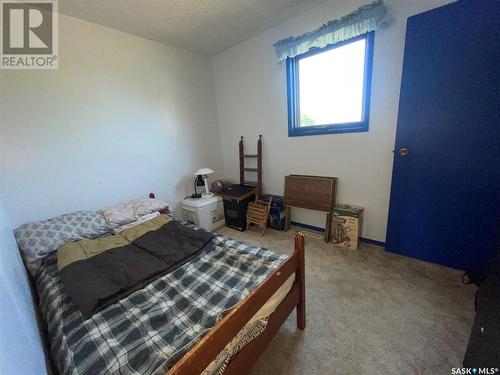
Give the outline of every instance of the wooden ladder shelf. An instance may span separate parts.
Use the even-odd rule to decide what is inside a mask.
[[[267,219],[269,214],[271,203],[271,199],[267,202],[263,202],[260,200],[262,193],[262,135],[260,135],[257,144],[257,154],[245,154],[244,151],[243,137],[241,137],[239,144],[240,176],[240,184],[250,186],[256,186],[256,195],[255,202],[250,202],[247,209],[247,229],[251,228],[255,225],[260,231],[263,236],[267,227]],[[257,159],[257,167],[245,167],[245,159]],[[245,175],[246,172],[256,173],[257,177],[257,181],[246,180]]]
[[[253,186],[256,187],[256,198],[259,199],[262,193],[262,135],[260,135],[257,144],[257,154],[245,154],[244,151],[243,135],[239,142],[239,150],[240,172],[240,184],[243,185]],[[257,159],[257,167],[245,167],[245,159]],[[249,172],[256,173],[257,177],[257,181],[249,180],[245,179],[245,172]]]

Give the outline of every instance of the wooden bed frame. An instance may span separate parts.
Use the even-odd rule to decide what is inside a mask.
[[[266,329],[258,336],[241,349],[230,361],[223,374],[232,375],[247,374],[255,362],[293,310],[296,308],[297,318],[297,327],[303,331],[306,323],[305,310],[305,276],[304,253],[304,235],[298,231],[295,236],[295,249],[293,254],[283,263],[258,287],[253,291],[226,316],[164,375],[189,375],[200,374],[217,356],[233,338],[284,283],[295,272],[295,280],[289,292],[273,313],[270,315]]]

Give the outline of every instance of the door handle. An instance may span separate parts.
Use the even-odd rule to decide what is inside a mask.
[[[408,155],[409,151],[409,149],[405,147],[403,147],[399,149],[399,155],[403,157]]]

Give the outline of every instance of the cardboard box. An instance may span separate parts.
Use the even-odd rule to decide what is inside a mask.
[[[353,249],[358,249],[359,238],[361,234],[363,213],[363,208],[361,207],[350,205],[337,205],[333,210],[330,241],[337,245]]]

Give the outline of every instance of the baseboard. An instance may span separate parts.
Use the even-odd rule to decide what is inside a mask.
[[[374,240],[362,237],[361,236],[360,240],[366,243],[367,243],[379,246],[385,248],[386,244],[385,242]]]
[[[291,221],[290,224],[296,226],[301,227],[306,229],[323,233],[325,232],[325,229],[323,228],[318,227],[310,225],[297,222]]]
[[[321,233],[325,233],[325,229],[307,224],[291,221],[290,224],[295,226],[304,228],[309,230],[316,231]],[[385,242],[375,240],[362,237],[359,239],[364,242],[382,247],[386,246]]]

